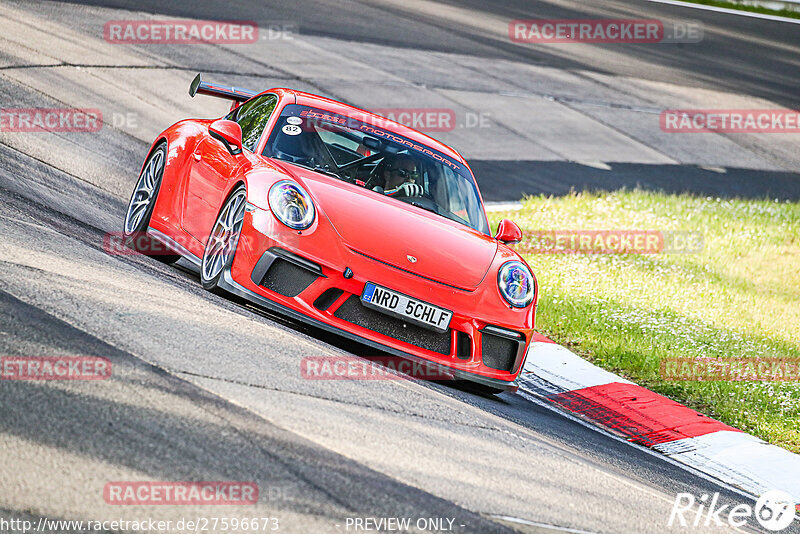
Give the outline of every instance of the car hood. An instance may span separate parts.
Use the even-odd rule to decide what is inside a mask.
[[[492,238],[463,225],[380,194],[345,182],[294,166],[281,165],[307,189],[347,246],[357,252],[379,261],[435,281],[465,289],[475,289],[485,277],[497,251],[497,242]]]

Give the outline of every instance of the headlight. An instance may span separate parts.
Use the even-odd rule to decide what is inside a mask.
[[[498,286],[503,297],[513,307],[523,308],[529,305],[532,301],[534,297],[535,283],[533,276],[525,265],[518,261],[511,261],[502,265],[498,273]]]
[[[303,230],[309,228],[314,221],[315,211],[310,195],[299,185],[289,180],[281,180],[272,185],[268,195],[268,200],[270,208],[280,222],[295,230]]]

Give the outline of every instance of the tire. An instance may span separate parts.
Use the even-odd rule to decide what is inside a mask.
[[[180,259],[180,255],[165,253],[165,245],[146,234],[159,192],[162,180],[166,158],[166,143],[161,143],[152,152],[146,161],[130,199],[124,222],[123,229],[124,242],[129,248],[168,264],[174,263]]]
[[[218,294],[223,292],[217,285],[223,274],[224,270],[232,264],[242,227],[247,199],[246,189],[244,185],[240,185],[233,190],[224,203],[213,226],[204,250],[200,272],[201,282],[204,288]]]

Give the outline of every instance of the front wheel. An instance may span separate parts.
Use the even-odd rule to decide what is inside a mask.
[[[213,292],[219,292],[218,283],[223,274],[225,268],[231,266],[243,224],[247,194],[244,185],[239,185],[230,195],[223,205],[218,216],[204,250],[201,268],[201,282],[204,288]]]

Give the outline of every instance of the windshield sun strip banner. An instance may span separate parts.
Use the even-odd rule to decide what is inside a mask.
[[[455,171],[472,179],[471,175],[465,166],[439,152],[383,128],[366,123],[359,119],[308,107],[299,106],[303,108],[298,115],[302,118],[325,122],[353,129],[406,147],[445,165]],[[295,109],[290,105],[284,109],[282,116],[288,116],[295,115]]]

